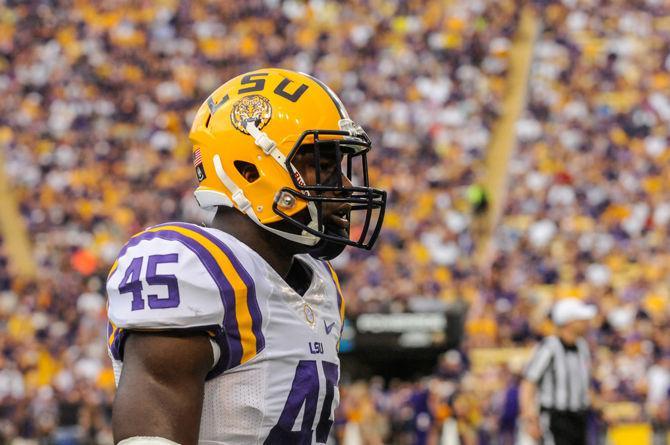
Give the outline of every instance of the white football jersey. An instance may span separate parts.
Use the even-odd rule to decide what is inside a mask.
[[[219,230],[183,223],[169,223],[150,228],[134,236],[123,248],[109,275],[107,283],[109,328],[108,342],[117,384],[122,370],[124,339],[131,330],[172,330],[181,329],[206,331],[221,349],[221,356],[207,377],[199,438],[201,444],[307,444],[326,443],[338,403],[339,360],[337,353],[343,320],[344,304],[336,275],[329,264],[306,255],[297,256],[312,272],[312,282],[303,297],[298,294],[255,252],[234,237]]]

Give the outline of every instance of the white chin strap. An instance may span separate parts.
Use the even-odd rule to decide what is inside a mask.
[[[279,230],[271,227],[260,222],[252,207],[250,202],[246,197],[240,187],[232,181],[223,168],[221,160],[218,154],[213,157],[214,166],[218,177],[223,184],[232,193],[232,200],[239,210],[245,214],[260,227],[274,234],[291,241],[305,245],[313,246],[319,242],[320,238],[305,231],[300,235]],[[312,201],[307,203],[311,221],[308,226],[313,229],[317,230],[317,220],[318,220],[316,207]]]

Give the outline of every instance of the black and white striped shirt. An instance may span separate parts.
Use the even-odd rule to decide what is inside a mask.
[[[578,339],[575,345],[571,346],[563,343],[557,336],[549,336],[544,339],[536,349],[525,371],[525,378],[537,385],[540,406],[545,409],[551,409],[576,412],[586,409],[589,405],[590,355],[587,343],[584,339]]]

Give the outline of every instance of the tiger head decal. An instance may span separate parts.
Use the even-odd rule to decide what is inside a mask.
[[[232,108],[230,117],[232,123],[235,128],[245,134],[249,134],[246,128],[247,123],[251,121],[255,122],[256,127],[260,130],[270,121],[272,114],[272,108],[270,102],[266,97],[259,95],[249,95],[242,98],[235,103]]]

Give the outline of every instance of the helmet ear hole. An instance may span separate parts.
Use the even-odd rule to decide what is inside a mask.
[[[245,161],[239,160],[234,161],[234,165],[239,173],[243,177],[250,183],[252,183],[259,179],[260,176],[257,167],[253,164]]]

